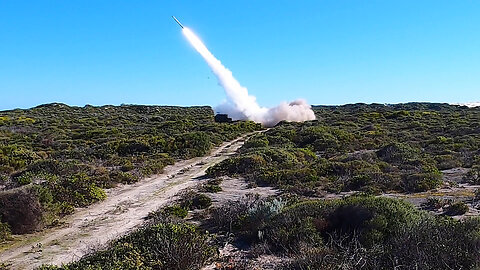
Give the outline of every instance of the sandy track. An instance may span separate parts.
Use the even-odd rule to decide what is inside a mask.
[[[226,242],[224,246],[219,249],[219,257],[212,263],[201,268],[203,270],[211,270],[218,269],[217,265],[223,265],[227,269],[228,265],[232,265],[239,264],[239,262],[248,263],[247,269],[266,269],[264,270],[277,269],[274,267],[284,261],[282,258],[272,255],[266,255],[264,254],[258,257],[252,257],[248,250],[242,249],[231,243]],[[230,204],[234,202],[242,200],[248,195],[257,195],[262,198],[280,195],[280,190],[270,187],[258,187],[250,188],[247,183],[243,178],[231,177],[224,177],[220,185],[222,189],[220,192],[207,194],[212,198],[213,205],[217,207]],[[225,264],[224,261],[229,261],[230,263]]]
[[[205,174],[205,170],[212,165],[221,161],[235,153],[249,135],[245,135],[230,142],[225,143],[213,151],[210,155],[179,162],[166,168],[164,173],[141,181],[132,185],[124,185],[108,190],[106,200],[79,210],[67,218],[64,225],[35,234],[21,236],[20,240],[14,245],[0,254],[0,261],[10,263],[13,269],[32,269],[44,264],[61,264],[77,260],[95,247],[101,246],[139,226],[147,214],[174,199],[175,195],[180,191],[198,184],[198,178]]]

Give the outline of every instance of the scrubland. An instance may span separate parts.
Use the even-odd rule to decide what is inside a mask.
[[[181,192],[176,200],[150,213],[142,226],[94,251],[77,261],[61,266],[43,265],[41,269],[365,269],[475,269],[480,267],[480,219],[474,215],[480,196],[476,186],[480,184],[480,109],[442,104],[411,103],[398,105],[364,104],[313,107],[318,120],[299,123],[280,122],[277,126],[252,135],[235,154],[208,168],[205,175],[196,179],[198,186]],[[2,123],[2,175],[5,187],[2,198],[15,195],[36,202],[25,208],[37,210],[41,221],[48,225],[47,216],[57,217],[69,213],[60,211],[62,203],[66,208],[81,207],[104,199],[103,190],[120,181],[110,175],[125,174],[140,177],[162,171],[149,169],[152,161],[162,162],[160,168],[176,160],[207,154],[214,145],[260,128],[252,122],[238,122],[230,124],[213,123],[210,108],[174,108],[134,106],[91,108],[73,108],[56,104],[23,111],[2,112],[2,121],[15,121],[8,124]],[[118,110],[118,119],[129,112],[126,122],[115,122],[120,135],[108,131],[91,134],[92,123],[83,129],[78,127],[81,113],[91,110],[97,118],[108,121],[110,113],[100,114],[100,110]],[[67,133],[59,127],[50,134],[57,136],[48,147],[41,143],[47,133],[39,133],[51,128],[50,122],[40,125],[39,111],[46,117],[59,110],[57,120],[71,128]],[[2,211],[3,238],[7,243],[12,226],[6,214]],[[51,171],[49,166],[38,166],[48,161],[57,164],[77,164],[64,171]],[[60,111],[77,111],[78,117],[67,123]],[[110,122],[101,122],[96,129],[111,130]],[[56,194],[76,194],[82,190],[88,190],[88,196],[84,194],[62,197]],[[196,124],[184,126],[187,117]],[[41,199],[46,189],[51,199]],[[104,174],[94,173],[100,167]],[[52,204],[60,210],[50,210]],[[163,121],[153,122],[158,116]]]

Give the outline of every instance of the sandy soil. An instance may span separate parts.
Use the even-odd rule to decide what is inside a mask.
[[[246,269],[253,269],[251,270],[261,269],[265,270],[274,269],[276,265],[283,261],[283,258],[271,255],[262,255],[258,257],[252,258],[249,250],[243,250],[231,243],[226,243],[224,247],[219,249],[219,258],[214,262],[201,269],[203,270],[226,269],[234,269],[240,265],[241,265]],[[208,196],[211,197],[214,206],[219,206],[231,203],[233,201],[240,201],[250,194],[254,194],[260,197],[265,197],[274,196],[280,194],[280,191],[271,187],[260,187],[250,188],[243,178],[224,177],[220,185],[222,189],[222,191],[215,193],[208,193]]]
[[[166,168],[164,173],[141,181],[132,185],[124,185],[108,190],[106,200],[83,209],[79,209],[72,215],[66,218],[62,226],[46,230],[39,233],[18,237],[15,244],[0,253],[0,261],[10,263],[13,269],[32,269],[44,264],[61,264],[77,260],[94,248],[104,245],[113,239],[125,234],[143,223],[148,213],[175,199],[175,195],[184,189],[197,185],[207,168],[225,159],[236,152],[250,134],[224,144],[217,148],[209,156],[182,161]]]
[[[201,270],[233,269],[267,270],[273,270],[278,269],[278,266],[290,260],[288,259],[290,258],[273,255],[263,254],[259,256],[252,256],[250,250],[242,250],[236,247],[233,244],[229,243],[219,250],[219,259],[215,262],[202,268]]]
[[[248,194],[256,194],[262,197],[267,197],[279,194],[280,191],[272,187],[261,187],[249,188],[245,180],[241,178],[223,177],[223,180],[220,185],[222,189],[222,191],[215,193],[208,193],[208,196],[211,197],[214,206],[219,206],[225,204],[227,204],[232,201],[238,201],[244,198]]]

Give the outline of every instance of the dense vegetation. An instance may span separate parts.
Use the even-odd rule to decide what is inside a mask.
[[[352,196],[344,199],[292,201],[275,199],[263,200],[247,200],[229,204],[214,211],[213,218],[219,228],[233,232],[237,235],[237,241],[243,241],[260,247],[260,253],[272,253],[292,258],[278,268],[281,269],[429,269],[477,269],[480,265],[480,219],[467,219],[460,221],[444,216],[436,216],[417,209],[409,203],[395,199],[365,196]]]
[[[81,260],[62,267],[48,266],[44,266],[39,269],[46,270],[63,269],[67,270],[100,269],[104,270],[117,269],[128,269],[147,270],[151,269],[166,270],[177,270],[198,269],[205,264],[206,261],[216,255],[216,248],[210,244],[208,234],[200,232],[197,227],[183,223],[159,223],[138,230],[111,243],[108,249],[94,253],[81,259]]]
[[[275,127],[251,139],[242,147],[240,155],[224,161],[208,171],[211,176],[228,175],[241,175],[260,185],[274,185],[293,192],[309,195],[322,195],[325,191],[332,192],[358,190],[373,193],[392,190],[411,192],[425,191],[440,186],[442,178],[441,170],[459,167],[473,168],[466,180],[477,184],[480,161],[480,108],[470,108],[444,104],[412,103],[395,105],[371,105],[359,104],[340,106],[319,106],[314,108],[318,120],[304,123],[281,123]]]
[[[0,112],[0,186],[7,190],[0,194],[0,241],[6,239],[10,231],[14,233],[26,233],[54,223],[58,217],[72,212],[75,207],[82,207],[105,198],[104,188],[109,188],[118,183],[132,183],[146,176],[161,172],[166,165],[171,164],[176,160],[205,155],[216,145],[245,133],[260,129],[260,125],[250,122],[240,122],[225,124],[214,122],[214,115],[211,107],[169,107],[128,105],[95,107],[91,106],[79,107],[72,107],[62,104],[46,104],[31,109],[4,111]]]
[[[179,201],[150,214],[146,226],[111,243],[107,247],[70,264],[59,267],[45,265],[42,269],[197,269],[219,257],[217,250],[229,241],[248,248],[249,256],[272,254],[284,259],[277,269],[478,269],[480,265],[480,218],[454,219],[448,216],[462,215],[469,209],[465,202],[430,197],[422,207],[435,209],[444,208],[443,214],[434,215],[402,200],[366,195],[388,191],[417,192],[435,188],[442,184],[442,170],[459,167],[470,168],[462,180],[472,184],[480,184],[480,110],[442,104],[413,103],[387,106],[358,104],[335,107],[329,106],[314,107],[318,120],[302,123],[284,123],[250,138],[236,155],[210,168],[207,173],[213,178],[200,184],[200,192],[186,191]],[[90,150],[84,157],[91,157],[96,150],[102,153],[103,145],[113,141],[130,141],[135,136],[135,143],[127,147],[115,142],[110,154],[92,159],[60,156],[56,158],[50,151],[44,160],[54,159],[67,172],[80,165],[90,168],[102,168],[109,173],[140,175],[151,160],[169,160],[199,155],[198,148],[205,143],[183,143],[180,148],[168,148],[169,142],[191,137],[184,134],[195,133],[195,138],[207,138],[209,146],[259,127],[249,123],[222,125],[213,123],[210,116],[204,118],[196,110],[191,121],[202,124],[182,128],[155,130],[166,138],[160,155],[157,146],[149,139],[152,133],[137,130],[122,137],[109,136],[105,141],[94,141],[81,151]],[[0,199],[11,204],[27,204],[29,209],[42,212],[46,205],[55,205],[57,212],[68,212],[71,207],[86,205],[103,197],[103,184],[122,182],[108,178],[97,179],[91,170],[75,169],[75,173],[52,172],[46,169],[34,171],[36,160],[3,175],[8,184],[32,186],[13,193],[5,193]],[[211,193],[221,192],[222,175],[243,176],[252,184],[277,186],[285,191],[281,197],[263,199],[252,196],[212,207]],[[326,192],[364,191],[342,199],[316,199],[297,195],[322,195]],[[252,269],[251,265],[228,265],[225,269]],[[193,216],[201,226],[191,225],[184,218]],[[7,236],[11,227],[0,223],[0,238],[3,227]],[[133,110],[132,105],[116,108]],[[177,110],[189,110],[184,108],[169,108]],[[33,152],[40,151],[32,145]]]
[[[480,266],[480,218],[471,218],[460,221],[444,216],[436,216],[421,210],[402,200],[361,195],[332,200],[300,200],[293,198],[260,199],[256,197],[249,197],[212,209],[208,227],[215,234],[204,233],[197,227],[181,221],[185,216],[178,205],[165,207],[157,212],[153,218],[155,222],[113,242],[106,248],[86,256],[80,260],[60,267],[44,265],[41,269],[182,269],[199,269],[208,262],[219,258],[216,250],[224,246],[219,242],[215,242],[214,234],[233,236],[235,242],[250,246],[256,256],[264,254],[272,254],[288,259],[276,266],[278,270],[297,269],[301,270],[316,269],[473,269]],[[228,264],[231,266],[215,269],[252,269],[252,265]]]
[[[177,202],[159,209],[149,214],[144,225],[140,228],[108,244],[106,248],[97,250],[78,261],[59,267],[51,265],[43,265],[40,270],[57,269],[71,270],[80,269],[136,269],[147,270],[151,269],[170,270],[199,269],[218,255],[218,247],[215,242],[215,236],[199,228],[198,226],[186,223],[184,219],[187,215],[189,210],[205,209],[211,206],[211,198],[203,194],[190,190],[186,190],[181,194]]]

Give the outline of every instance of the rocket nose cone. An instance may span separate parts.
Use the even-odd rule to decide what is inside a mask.
[[[184,27],[173,15],[172,17],[183,30]]]

